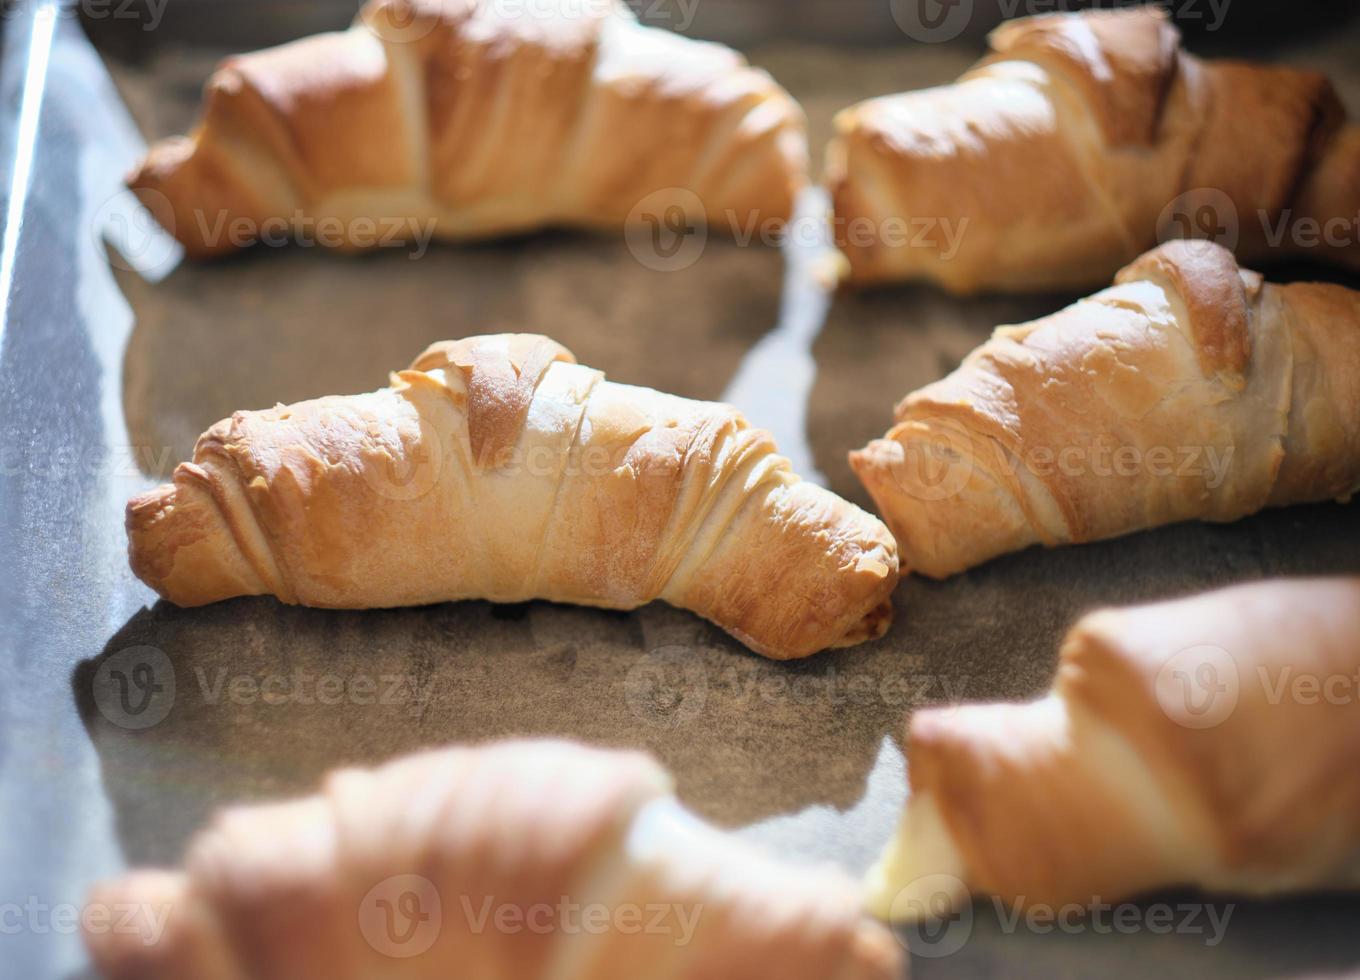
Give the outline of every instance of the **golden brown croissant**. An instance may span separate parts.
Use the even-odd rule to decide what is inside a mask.
[[[654,218],[680,206],[688,219],[748,228],[789,217],[795,192],[807,181],[803,113],[783,89],[728,48],[640,25],[621,1],[578,3],[560,0],[509,6],[489,0],[371,0],[353,27],[226,60],[207,83],[202,118],[190,136],[157,143],[128,183],[194,257],[225,253],[257,239],[289,235],[356,249],[380,244],[401,232],[395,222],[417,222],[445,239],[489,236],[553,224],[620,228],[643,199]]]
[[[1260,582],[1171,602],[1091,613],[1068,632],[1052,693],[1034,703],[975,705],[919,712],[911,721],[908,750],[911,792],[901,829],[869,877],[872,909],[884,917],[911,919],[936,915],[978,893],[1050,908],[1120,900],[1151,889],[1188,885],[1224,892],[1263,893],[1360,884],[1360,578]]]
[[[897,976],[902,952],[886,929],[862,917],[859,891],[837,871],[781,865],[691,816],[672,796],[670,778],[654,760],[639,753],[595,750],[560,742],[514,742],[417,754],[372,770],[343,770],[330,775],[321,794],[293,802],[228,810],[192,843],[184,872],[140,871],[95,889],[89,905],[96,910],[138,910],[122,929],[86,929],[86,939],[97,968],[109,980],[344,980],[351,978],[506,980],[642,980],[745,980],[774,976],[815,980],[888,980]],[[85,922],[105,921],[87,908]]]
[[[897,538],[904,566],[938,579],[1026,545],[1084,542],[1187,519],[1230,521],[1269,506],[1347,497],[1360,487],[1360,293],[1328,284],[1268,285],[1213,243],[1181,241],[1160,246],[1119,273],[1115,285],[1044,319],[999,329],[949,376],[910,395],[896,407],[897,425],[850,459]]]
[[[380,391],[235,414],[210,428],[169,483],[133,499],[126,510],[132,568],[140,578],[177,605],[197,605],[241,595],[273,594],[286,602],[325,607],[389,607],[471,598],[508,602],[539,598],[625,610],[659,599],[705,616],[760,653],[776,658],[798,657],[882,635],[891,617],[890,595],[898,576],[896,545],[881,521],[792,473],[766,431],[752,429],[734,408],[606,381],[553,341],[536,335],[497,335],[435,344]]]
[[[826,176],[834,202],[836,238],[855,281],[930,279],[955,292],[1093,287],[1139,254],[1170,237],[1215,237],[1248,261],[1272,249],[1299,249],[1360,269],[1360,125],[1345,122],[1344,111],[1328,79],[1315,72],[1227,61],[1202,62],[1181,50],[1179,33],[1155,5],[1133,9],[1038,16],[1006,22],[990,35],[991,54],[953,85],[868,100],[840,113]]]

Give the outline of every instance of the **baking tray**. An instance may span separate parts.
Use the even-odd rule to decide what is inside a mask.
[[[68,978],[86,975],[79,942],[60,910],[78,905],[90,881],[130,865],[175,863],[187,838],[219,804],[303,792],[335,764],[376,761],[422,745],[520,735],[558,735],[650,749],[677,773],[680,796],[698,812],[796,861],[832,861],[860,873],[890,834],[906,791],[901,735],[913,707],[961,700],[1033,697],[1049,684],[1059,637],[1081,612],[1101,604],[1161,598],[1274,574],[1360,572],[1360,509],[1328,504],[1275,511],[1228,526],[1181,525],[1086,547],[1012,555],[940,584],[909,577],[896,592],[897,622],[882,642],[785,665],[759,659],[698,618],[657,604],[627,615],[540,603],[501,607],[477,602],[364,613],[288,608],[268,599],[243,599],[189,611],[158,602],[127,570],[121,512],[128,496],[167,477],[204,427],[235,409],[374,387],[433,339],[509,328],[550,333],[613,378],[703,398],[727,397],[775,434],[800,471],[865,504],[843,457],[887,426],[895,399],[949,370],[998,323],[1050,312],[1071,296],[953,300],[927,288],[895,288],[831,298],[809,273],[818,249],[805,239],[785,252],[710,240],[689,268],[659,272],[613,237],[551,234],[492,244],[352,259],[301,248],[270,249],[211,265],[184,265],[144,221],[118,182],[150,136],[183,130],[214,52],[165,40],[104,63],[72,17],[24,4],[5,18],[0,79],[6,198],[0,266],[5,311],[0,343],[0,660],[7,672],[0,697],[0,977]],[[1014,929],[982,904],[946,944],[918,936],[910,968],[916,977],[1298,977],[1349,972],[1360,965],[1360,898],[1311,896],[1273,902],[1209,899],[1232,914],[1222,940],[1143,925],[1130,934]],[[784,41],[748,49],[804,102],[820,148],[833,110],[863,96],[949,80],[977,55],[972,43],[854,50]],[[1266,53],[1333,71],[1351,107],[1360,107],[1355,30]],[[1139,905],[1198,903],[1203,897],[1171,894]]]

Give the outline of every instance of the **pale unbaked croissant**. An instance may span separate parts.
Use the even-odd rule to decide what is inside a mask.
[[[910,795],[900,831],[869,876],[871,907],[881,916],[902,920],[935,916],[979,893],[1051,908],[1117,901],[1151,889],[1190,885],[1221,892],[1260,893],[1360,885],[1360,578],[1261,582],[1156,605],[1098,611],[1083,618],[1064,639],[1053,692],[1034,703],[975,705],[922,711],[913,717],[908,738]]]
[[[621,228],[637,204],[658,220],[673,206],[682,208],[687,220],[750,229],[789,217],[795,192],[807,181],[803,112],[771,78],[725,47],[642,26],[621,1],[544,0],[520,5],[483,0],[371,0],[352,28],[226,60],[207,84],[202,118],[190,136],[159,142],[129,180],[129,185],[193,256],[225,253],[261,236],[304,230],[322,245],[339,236],[348,248],[382,243],[396,220],[434,224],[435,235],[452,239],[503,234],[552,224]]]
[[[782,865],[698,820],[676,802],[667,773],[649,756],[591,749],[566,743],[525,741],[428,752],[372,769],[331,773],[321,794],[293,802],[227,810],[191,844],[184,872],[139,871],[94,889],[89,904],[95,911],[137,910],[121,929],[86,929],[94,964],[108,980],[432,980],[455,977],[471,980],[752,980],[775,976],[792,980],[889,980],[898,976],[902,951],[885,928],[862,917],[859,890],[838,871]]]
[[[1270,506],[1347,497],[1360,487],[1360,292],[1316,282],[1274,286],[1239,266],[1226,250],[1212,243],[1183,241],[1161,245],[1119,273],[1115,285],[1048,317],[1018,326],[1002,326],[949,376],[910,395],[896,407],[897,425],[850,459],[897,538],[904,566],[938,579],[1026,545],[1084,542],[1187,519],[1230,521]]]
[[[133,571],[166,598],[180,605],[197,605],[241,595],[273,594],[286,602],[325,607],[390,607],[472,598],[511,602],[533,598],[625,609],[661,599],[714,621],[753,649],[773,658],[798,657],[880,636],[891,619],[890,596],[898,575],[896,545],[882,522],[828,491],[798,479],[765,431],[751,428],[734,408],[606,381],[553,341],[536,335],[496,335],[435,344],[379,391],[239,413],[210,427],[170,483],[130,500],[126,514]]]
[[[1349,122],[1329,81],[1317,72],[1228,61],[1203,62],[1181,50],[1179,33],[1155,5],[1133,9],[1028,17],[1003,24],[990,35],[991,54],[953,85],[873,99],[844,110],[837,118],[838,135],[828,151],[827,180],[834,204],[836,237],[854,281],[930,279],[955,292],[1093,287],[1165,237],[1224,235],[1245,261],[1295,248],[1360,269],[1360,126]],[[1302,232],[1308,220],[1333,223],[1325,241],[1291,232],[1272,245],[1281,223]]]

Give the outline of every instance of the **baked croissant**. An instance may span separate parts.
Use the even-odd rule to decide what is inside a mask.
[[[487,0],[371,0],[349,31],[324,34],[224,61],[207,84],[201,119],[190,136],[157,142],[128,184],[193,257],[225,253],[256,239],[289,234],[361,249],[431,224],[438,237],[456,239],[495,235],[554,225],[621,228],[639,203],[656,222],[679,207],[687,220],[751,229],[789,217],[795,192],[806,182],[807,156],[802,110],[771,78],[725,47],[642,26],[620,0],[591,3],[550,0],[514,7]]]
[[[191,844],[184,872],[140,871],[94,889],[89,905],[96,910],[137,909],[137,918],[119,929],[85,930],[96,968],[109,980],[346,980],[353,978],[504,980],[643,980],[733,980],[777,976],[797,980],[889,980],[898,976],[902,952],[886,928],[862,917],[859,890],[837,871],[781,865],[689,814],[674,798],[668,774],[649,756],[552,742],[513,742],[417,754],[371,770],[343,770],[329,775],[321,794],[297,801],[227,810]],[[104,921],[86,908],[85,922]]]
[[[825,174],[834,205],[835,236],[854,281],[929,279],[954,292],[1090,288],[1106,281],[1120,267],[1167,237],[1212,237],[1236,249],[1245,262],[1294,248],[1360,270],[1360,125],[1348,122],[1330,81],[1316,72],[1228,61],[1202,62],[1180,49],[1180,34],[1156,5],[1138,8],[1029,17],[1004,23],[990,35],[991,53],[953,85],[868,100],[840,112]]]
[[[910,796],[899,832],[869,876],[870,905],[880,916],[903,920],[938,916],[979,893],[1050,908],[1118,901],[1148,890],[1187,885],[1229,893],[1263,893],[1360,885],[1360,629],[1360,578],[1263,582],[1143,607],[1101,610],[1083,618],[1064,639],[1052,693],[1034,703],[976,705],[921,711],[911,721],[908,748]]]
[[[1211,242],[1178,241],[1151,251],[1117,274],[1115,285],[1044,319],[999,329],[949,376],[907,396],[896,408],[896,426],[849,459],[895,534],[906,567],[938,579],[1025,546],[1086,542],[1185,519],[1231,521],[1269,506],[1347,497],[1360,487],[1360,293],[1327,283],[1267,284]]]
[[[877,518],[793,474],[765,431],[751,428],[735,409],[606,381],[553,341],[536,335],[496,335],[434,344],[379,391],[239,413],[210,427],[172,481],[131,500],[126,511],[131,567],[142,580],[175,604],[193,606],[241,595],[271,594],[288,603],[345,608],[386,607],[473,598],[512,603],[534,598],[628,610],[656,599],[699,613],[767,657],[791,658],[880,636],[891,619],[890,596],[898,575],[896,543]]]

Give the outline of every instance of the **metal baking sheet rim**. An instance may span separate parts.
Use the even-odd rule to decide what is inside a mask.
[[[70,17],[69,9],[45,3],[24,7],[4,22],[0,101],[5,117],[5,220],[0,249],[0,400],[0,452],[27,454],[39,440],[61,438],[81,464],[75,472],[52,466],[36,474],[21,466],[0,470],[0,553],[12,559],[0,589],[4,628],[0,648],[11,682],[0,686],[0,806],[9,832],[0,836],[0,882],[10,882],[0,900],[6,926],[21,905],[19,930],[0,929],[0,954],[23,978],[86,976],[86,962],[65,912],[77,908],[90,881],[122,870],[123,860],[97,754],[71,701],[72,668],[135,614],[141,600],[80,576],[80,565],[123,561],[121,501],[146,482],[139,474],[98,473],[98,480],[71,479],[101,462],[126,434],[117,386],[132,317],[111,276],[102,242],[80,231],[133,215],[119,177],[144,146],[98,59]],[[915,976],[1076,976],[1096,968],[1108,975],[1260,976],[1355,968],[1360,956],[1352,927],[1360,901],[1309,896],[1279,903],[1241,903],[1253,938],[1236,947],[1161,946],[1147,932],[1113,948],[1003,929],[979,916],[970,955],[939,957],[915,948],[912,967]],[[815,473],[806,441],[804,406],[815,369],[810,351],[829,300],[825,293],[796,291],[810,276],[789,276],[779,325],[749,354],[726,392],[740,406],[759,396],[762,358],[804,378],[799,405],[761,416],[786,418],[789,431],[776,434],[805,473]],[[823,807],[771,818],[744,832],[797,851],[816,851],[819,818],[869,840],[861,852],[868,855],[889,832],[904,795],[904,764],[895,743],[885,737],[862,800],[847,810]],[[140,270],[152,278],[166,273],[176,259],[172,249]],[[52,189],[65,178],[76,190],[64,199]],[[816,256],[793,254],[788,259],[794,268]],[[74,221],[59,205],[78,206]]]

